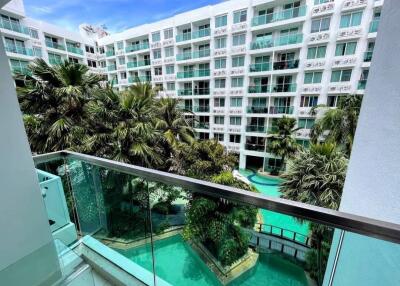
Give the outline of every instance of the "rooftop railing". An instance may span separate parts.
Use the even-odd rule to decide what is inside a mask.
[[[30,33],[29,28],[22,25],[18,23],[7,20],[2,17],[0,17],[0,28],[6,29],[12,31],[28,35],[30,35]]]
[[[307,7],[305,6],[301,6],[299,7],[292,8],[290,9],[286,9],[282,11],[263,15],[257,16],[252,19],[252,26],[257,26],[272,23],[295,18],[305,16]]]
[[[68,151],[62,151],[35,156],[34,160],[37,168],[61,177],[68,202],[69,210],[80,235],[91,235],[98,240],[107,241],[109,248],[119,244],[129,251],[120,251],[125,255],[139,264],[143,263],[150,268],[155,280],[156,274],[172,285],[179,283],[176,279],[187,279],[187,268],[180,266],[182,257],[178,251],[170,250],[167,254],[168,260],[157,258],[166,238],[169,243],[181,243],[183,248],[191,249],[189,255],[196,256],[193,260],[188,260],[191,266],[196,267],[196,275],[207,276],[211,271],[201,270],[208,267],[204,262],[201,267],[193,261],[202,261],[196,253],[200,251],[214,257],[212,263],[216,266],[220,265],[225,257],[220,255],[210,242],[194,241],[189,244],[182,239],[181,232],[189,223],[198,230],[213,228],[223,232],[227,228],[235,232],[222,237],[220,243],[231,243],[237,239],[233,234],[240,231],[246,234],[242,238],[249,247],[246,253],[266,258],[277,253],[284,253],[277,261],[283,261],[271,270],[280,274],[291,268],[300,269],[293,261],[303,262],[308,253],[319,255],[321,242],[330,245],[334,258],[325,271],[323,264],[317,261],[316,273],[326,273],[328,279],[334,281],[337,267],[348,257],[342,255],[341,249],[348,243],[367,240],[372,246],[384,243],[387,251],[398,246],[400,242],[400,225],[275,197],[169,173]],[[218,213],[225,217],[224,212],[246,210],[248,220],[237,218],[232,221],[228,215],[221,226],[214,225],[213,210],[209,215],[199,216],[198,224],[192,225],[194,201],[200,202],[199,211],[208,211],[211,206],[220,206]],[[310,222],[328,235],[321,238],[310,231]],[[253,272],[238,278],[245,281],[255,275],[260,275],[257,279],[268,279],[264,276]],[[275,216],[285,217],[283,225],[272,221]],[[215,275],[223,274],[224,267],[213,269]],[[172,264],[176,272],[165,271]],[[292,277],[288,277],[286,284],[292,284]],[[267,267],[257,261],[257,267]],[[351,261],[347,261],[345,265],[351,268]],[[256,222],[250,218],[257,214]],[[383,247],[379,251],[385,251]]]

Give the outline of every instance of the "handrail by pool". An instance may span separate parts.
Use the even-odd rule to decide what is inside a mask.
[[[151,181],[155,181],[181,187],[190,191],[199,193],[214,197],[221,197],[227,199],[281,213],[323,224],[336,228],[361,234],[376,238],[393,242],[400,243],[400,225],[393,223],[374,219],[353,214],[342,212],[284,199],[272,197],[263,194],[250,192],[240,189],[222,185],[187,177],[156,170],[100,158],[94,156],[68,151],[60,151],[46,154],[33,156],[35,164],[66,158],[81,160],[91,164],[128,174],[142,177]]]

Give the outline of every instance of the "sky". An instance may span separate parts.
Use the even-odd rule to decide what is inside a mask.
[[[211,4],[222,2],[222,0],[24,0],[26,16],[54,24],[65,28],[72,31],[78,31],[79,24],[86,23],[96,25],[105,25],[108,32],[112,33],[119,32],[138,25],[148,23],[167,18],[176,14]]]

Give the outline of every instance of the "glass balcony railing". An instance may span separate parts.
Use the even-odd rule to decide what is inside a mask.
[[[200,38],[210,36],[210,30],[209,28],[207,29],[203,29],[190,33],[186,33],[178,34],[176,37],[176,42],[188,41],[188,40]]]
[[[265,281],[272,278],[281,285],[322,285],[322,281],[332,279],[333,285],[344,280],[336,270],[340,268],[349,269],[358,277],[366,274],[360,269],[353,267],[354,253],[365,255],[379,255],[381,260],[392,269],[398,268],[397,261],[392,255],[399,252],[400,225],[395,224],[270,196],[265,194],[213,183],[82,154],[64,151],[33,157],[37,168],[60,177],[64,187],[68,210],[80,236],[91,235],[101,247],[101,241],[106,241],[111,254],[114,248],[138,267],[148,269],[150,276],[146,284],[151,285],[160,278],[170,285],[193,285],[193,278],[198,283],[203,280],[205,285],[222,285],[232,268],[240,269],[240,274],[231,278],[230,285],[254,285],[255,281]],[[371,268],[368,275],[382,280],[380,269]],[[384,278],[384,285],[396,285],[397,281],[391,281],[391,274]],[[263,153],[262,144],[246,144],[247,148],[255,148]],[[279,182],[269,188],[280,196]],[[267,169],[273,169],[270,162],[266,162]],[[356,252],[359,245],[365,245],[360,252]],[[332,259],[327,264],[329,251]],[[265,158],[276,163],[277,159]],[[370,253],[371,246],[374,251]]]
[[[255,85],[253,86],[249,86],[248,89],[248,93],[269,93],[271,88],[270,85]]]
[[[379,19],[375,19],[377,20],[373,20],[370,25],[369,29],[369,33],[373,33],[377,32],[379,24]]]
[[[29,28],[22,25],[18,23],[3,19],[3,17],[0,17],[0,28],[6,29],[12,31],[28,35],[30,35],[30,33]]]
[[[268,112],[268,107],[264,106],[248,106],[247,109],[247,113],[257,113],[255,114],[263,113],[267,114]]]
[[[176,37],[176,42],[179,42],[191,40],[192,36],[191,33],[181,33],[183,34],[178,34]]]
[[[194,95],[210,95],[210,89],[208,88],[199,88],[195,87],[194,90]]]
[[[251,43],[250,47],[252,50],[269,48],[273,47],[282,46],[301,43],[303,40],[303,34],[290,34],[292,35],[287,35],[281,36],[275,39],[269,38],[264,38],[257,39]]]
[[[252,26],[257,26],[276,22],[295,18],[305,16],[307,8],[306,6],[302,6],[293,8],[289,9],[286,9],[282,11],[274,13],[267,14],[254,17],[252,20]]]
[[[269,62],[264,62],[266,63],[261,63],[251,64],[250,67],[250,72],[256,72],[269,71],[271,70],[271,66]]]
[[[144,82],[150,82],[151,80],[151,76],[141,75],[143,76],[128,77],[128,82],[130,83],[134,83],[139,80],[139,81]]]
[[[186,96],[193,95],[193,93],[192,89],[178,89],[177,92],[178,96]]]
[[[367,80],[359,80],[358,83],[357,89],[360,90],[364,90],[366,88]]]
[[[201,129],[209,129],[209,123],[207,122],[195,122],[194,124],[194,128]]]
[[[72,46],[68,46],[67,44],[67,51],[73,53],[81,55],[83,55],[83,50],[77,47]]]
[[[177,54],[176,56],[176,60],[179,61],[192,59],[192,53],[190,52],[184,52],[186,53]]]
[[[267,130],[265,126],[259,125],[247,125],[246,128],[246,132],[262,133],[266,133],[266,129]]]
[[[137,68],[145,66],[150,66],[150,60],[146,60],[142,61],[139,61],[127,62],[127,68]]]
[[[274,62],[273,65],[273,69],[276,70],[294,69],[295,69],[299,67],[299,60],[297,59],[293,59],[295,60],[278,61]]]
[[[18,46],[13,46],[9,45],[5,47],[7,52],[29,56],[33,56],[33,51],[32,49]]]
[[[289,83],[285,84],[277,84],[272,86],[271,88],[271,92],[296,92],[297,86],[295,83]]]
[[[31,70],[27,67],[19,66],[12,66],[11,68],[13,73],[18,74],[28,75],[32,75],[32,74]]]
[[[193,112],[208,112],[210,111],[210,107],[206,105],[202,106],[193,106]]]
[[[108,65],[107,68],[108,71],[115,71],[116,69],[116,65],[114,64],[112,65]]]
[[[128,54],[128,52],[133,52],[141,50],[149,49],[149,44],[147,43],[140,43],[142,44],[138,44],[127,46],[125,49],[125,50]]]
[[[270,106],[269,109],[269,113],[272,114],[293,114],[294,108],[293,106]]]
[[[199,58],[206,57],[210,56],[210,50],[198,50],[200,51],[193,52],[189,52],[178,54],[176,56],[177,61],[179,61],[193,59]]]
[[[65,46],[61,44],[51,41],[47,41],[45,42],[47,47],[60,50],[65,50]]]
[[[373,51],[368,51],[364,52],[364,62],[371,62],[373,54]]]
[[[208,69],[205,69],[201,70],[196,70],[180,72],[177,73],[177,78],[179,79],[186,78],[199,77],[203,77],[210,76],[210,70]]]
[[[58,65],[62,63],[62,59],[60,58],[49,58],[49,63],[52,65]]]
[[[245,145],[245,149],[250,151],[254,151],[263,152],[265,151],[265,145],[263,144],[247,143]]]
[[[115,55],[115,51],[113,50],[109,50],[107,51],[106,52],[106,57],[116,56]]]

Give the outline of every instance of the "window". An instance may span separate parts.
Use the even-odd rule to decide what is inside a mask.
[[[314,5],[322,4],[325,3],[332,2],[335,0],[314,0]]]
[[[232,57],[232,68],[236,67],[240,67],[244,66],[244,58],[245,60],[244,56],[235,56],[237,57]]]
[[[235,11],[233,15],[234,17],[234,24],[242,22],[246,22],[247,20],[247,10],[242,10],[240,11]]]
[[[124,57],[120,57],[118,58],[119,64],[120,65],[124,65],[125,63],[125,58]]]
[[[302,118],[298,120],[298,126],[299,128],[310,129],[314,126],[315,120],[316,119],[308,118]]]
[[[325,31],[329,30],[330,24],[330,17],[326,17],[324,18],[316,19],[312,20],[311,29],[311,33],[313,33]]]
[[[100,61],[99,64],[102,68],[105,68],[106,66],[106,62],[104,61]]]
[[[358,42],[346,42],[344,43],[339,43],[336,45],[335,56],[338,56],[351,55],[355,54],[357,43]]]
[[[226,47],[226,37],[222,37],[218,38],[215,38],[215,49],[227,48]]]
[[[241,107],[242,105],[242,98],[240,97],[234,97],[230,99],[230,107]]]
[[[32,38],[39,39],[38,31],[33,29],[30,29],[30,37]]]
[[[231,87],[234,88],[239,87],[243,87],[243,77],[234,77],[232,78],[231,79]]]
[[[120,42],[117,42],[117,50],[123,50],[124,46],[123,48],[124,45],[122,41],[118,41]]]
[[[318,103],[318,96],[302,96],[301,98],[300,107],[313,107],[317,105]]]
[[[160,33],[159,31],[157,32],[153,32],[152,35],[152,42],[159,42],[160,40]]]
[[[362,11],[358,11],[360,12],[354,12],[342,15],[341,17],[340,24],[340,28],[345,28],[355,26],[357,26],[361,24],[362,15]]]
[[[222,16],[217,16],[215,19],[215,28],[217,28],[222,27],[227,25],[227,15],[220,15]]]
[[[308,48],[307,57],[307,59],[313,59],[320,58],[324,58],[326,53],[326,46],[314,46],[316,47],[312,47]]]
[[[217,141],[222,142],[224,141],[224,134],[222,133],[214,133],[214,137]]]
[[[95,61],[91,60],[88,59],[87,62],[88,66],[91,67],[97,68],[96,67],[97,63]]]
[[[215,59],[215,69],[225,69],[226,67],[226,58],[217,58],[219,59]]]
[[[127,77],[127,76],[126,72],[121,72],[120,75],[121,80],[122,79],[126,79]]]
[[[305,73],[304,80],[304,84],[310,84],[321,83],[322,77],[322,72],[307,72],[309,73]]]
[[[33,54],[36,58],[37,57],[41,58],[42,56],[42,51],[41,47],[35,47],[34,45],[33,50]]]
[[[168,39],[173,38],[173,29],[171,28],[167,28],[169,29],[165,29],[164,32],[164,39]]]
[[[162,67],[158,67],[154,68],[154,74],[157,76],[162,75]]]
[[[224,123],[224,117],[222,116],[215,116],[214,119],[214,123],[216,124],[223,125]]]
[[[215,79],[215,88],[225,88],[226,84],[226,80],[224,79]]]
[[[310,140],[304,139],[298,139],[296,140],[298,144],[304,148],[309,148],[310,144]]]
[[[74,63],[79,63],[79,60],[78,59],[73,57],[69,57],[68,60],[69,62]]]
[[[233,39],[232,44],[233,46],[237,46],[244,45],[246,41],[246,34],[244,33],[240,34],[237,34],[233,35]]]
[[[165,55],[165,57],[173,57],[174,55],[174,47],[167,47],[164,49]]]
[[[330,95],[332,96],[328,96],[327,103],[328,106],[331,107],[336,107],[340,98],[340,96],[336,95]]]
[[[175,89],[175,82],[167,82],[167,90],[170,91],[174,91]]]
[[[331,82],[343,82],[350,81],[351,77],[352,70],[350,69],[346,70],[338,70],[332,71],[331,78]]]
[[[91,53],[95,53],[94,48],[95,47],[89,46],[86,45],[85,48],[86,52]]]
[[[158,59],[161,58],[161,50],[159,49],[155,50],[153,52],[153,57],[154,59]]]
[[[217,97],[219,98],[214,98],[214,107],[224,107],[225,105],[225,98],[221,97]]]
[[[174,65],[167,65],[166,68],[166,74],[174,74]]]
[[[236,134],[230,134],[230,142],[233,143],[240,143],[241,137],[240,135]]]

